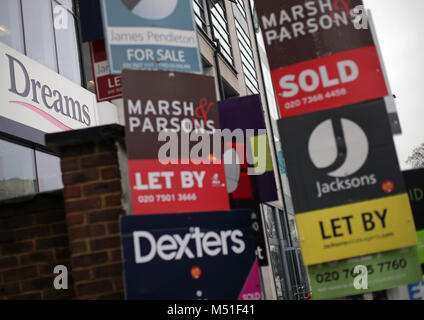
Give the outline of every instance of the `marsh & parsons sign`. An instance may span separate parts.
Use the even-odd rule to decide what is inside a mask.
[[[219,114],[213,77],[177,72],[129,70],[125,69],[122,74],[123,92],[125,108],[127,150],[128,154],[130,181],[134,214],[173,213],[230,210],[223,162],[216,164],[209,160],[213,155],[210,148],[197,148],[204,140],[210,142],[216,129],[220,128]],[[219,148],[222,140],[218,139]]]
[[[373,41],[372,35],[369,29],[355,29],[353,8],[363,3],[359,0],[343,1],[337,0],[288,1],[257,0],[256,5],[270,65],[274,88],[277,98],[281,117],[284,118],[347,105],[386,96],[388,93],[377,51]]]

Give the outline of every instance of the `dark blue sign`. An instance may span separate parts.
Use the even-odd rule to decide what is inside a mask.
[[[124,259],[126,298],[132,300],[204,300],[208,299],[215,300],[246,300],[261,299],[261,293],[258,264],[254,252],[251,212],[246,210],[239,211],[184,214],[126,216],[121,217],[121,231]]]
[[[81,28],[82,40],[83,42],[94,41],[103,38],[103,28],[101,14],[100,4],[99,0],[79,0],[80,24]]]

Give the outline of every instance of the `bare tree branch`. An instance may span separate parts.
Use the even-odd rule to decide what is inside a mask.
[[[406,163],[411,165],[414,168],[423,168],[424,166],[424,143],[419,146],[413,149],[412,155],[408,157]]]

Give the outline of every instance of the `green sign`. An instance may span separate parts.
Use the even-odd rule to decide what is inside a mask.
[[[253,155],[253,159],[255,159],[255,163],[254,168],[256,174],[261,175],[265,173],[265,172],[269,172],[273,171],[273,166],[267,134],[261,135],[250,137],[251,148]]]
[[[424,264],[424,230],[422,230],[417,233],[418,237],[418,243],[417,248],[418,246],[418,252],[419,260],[421,264]]]
[[[309,272],[312,288],[312,298],[318,300],[349,296],[388,289],[421,281],[422,276],[420,264],[418,260],[417,247],[411,247],[398,250],[392,251],[346,260],[311,266],[309,268]],[[355,266],[366,266],[368,273],[367,277],[368,282],[367,289],[357,289],[354,287],[355,277],[361,277],[361,272],[355,273]],[[358,284],[364,284],[361,280]]]

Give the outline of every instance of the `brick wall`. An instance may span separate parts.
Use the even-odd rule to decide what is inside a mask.
[[[69,145],[65,143],[59,147],[64,186],[63,190],[70,251],[70,259],[76,299],[124,299],[119,219],[124,213],[121,201],[122,194],[120,173],[115,139],[108,139],[89,142],[82,142],[87,140],[82,138],[80,143]]]
[[[7,203],[0,201],[0,299],[124,299],[119,218],[125,213],[122,204],[122,188],[120,168],[118,160],[117,141],[121,141],[125,131],[122,126],[112,125],[46,135],[46,140],[49,147],[60,155],[64,190],[58,192],[39,194],[33,197],[16,199]],[[56,276],[53,272],[55,265],[64,265],[68,267],[70,289],[65,291],[53,289],[53,281]]]
[[[62,192],[54,192],[16,200],[12,203],[0,203],[0,299],[74,299],[72,280],[69,276],[69,290],[56,290],[53,286],[54,275],[53,270],[56,265],[65,265],[70,272],[70,265],[68,241]]]

